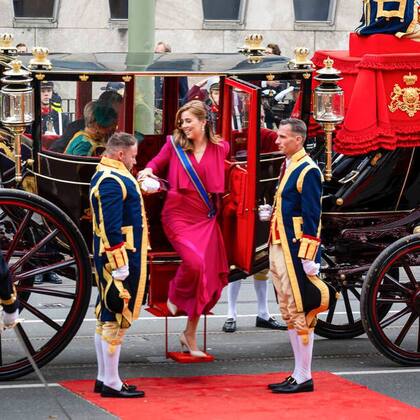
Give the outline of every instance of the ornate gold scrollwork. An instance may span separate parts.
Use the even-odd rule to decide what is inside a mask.
[[[403,21],[404,18],[406,7],[407,0],[374,0],[377,4],[377,12],[376,19],[383,17],[388,18],[396,17]],[[394,9],[389,10],[389,8],[386,8],[385,5],[387,3],[392,3],[390,8],[394,7]],[[396,3],[398,3],[398,7],[396,10],[395,7]]]
[[[122,79],[123,81],[128,83],[129,82],[132,80],[132,76],[128,75],[126,75],[122,77]]]
[[[391,112],[394,112],[399,109],[400,110],[407,113],[409,117],[413,117],[420,109],[420,88],[412,86],[417,82],[417,76],[410,73],[402,78],[408,87],[404,88],[400,88],[399,84],[395,84],[393,91],[391,94],[391,101],[388,107]]]
[[[89,75],[84,74],[80,74],[82,75],[79,75],[79,79],[84,82],[88,80],[89,79]]]
[[[45,74],[41,73],[37,73],[35,76],[36,79],[40,81],[44,80],[45,76]]]

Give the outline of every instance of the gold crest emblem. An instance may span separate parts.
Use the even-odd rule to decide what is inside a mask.
[[[420,109],[420,88],[412,86],[417,82],[417,76],[410,73],[402,78],[407,86],[408,87],[402,88],[398,85],[400,84],[395,84],[393,91],[391,94],[391,101],[388,106],[390,111],[394,112],[399,109],[400,110],[407,113],[409,117],[413,117]]]

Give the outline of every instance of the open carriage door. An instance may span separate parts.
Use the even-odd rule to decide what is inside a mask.
[[[234,79],[226,78],[224,84],[223,98],[222,137],[230,142],[230,152],[226,166],[226,194],[224,199],[222,227],[229,263],[239,269],[248,273],[252,272],[255,250],[256,202],[256,189],[258,173],[258,121],[260,113],[260,101],[257,88],[253,85]]]

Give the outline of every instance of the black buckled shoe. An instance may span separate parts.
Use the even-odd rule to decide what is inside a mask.
[[[289,381],[293,379],[292,376],[287,376],[284,381],[277,383],[268,384],[268,389],[272,390],[272,389],[283,386],[289,383]]]
[[[140,398],[145,396],[145,395],[144,391],[138,390],[129,390],[123,383],[123,385],[119,391],[109,387],[103,384],[101,394],[102,397],[115,398]]]
[[[38,285],[43,283],[44,282],[43,275],[41,274],[39,274],[34,277],[34,281],[33,284]]]
[[[312,392],[314,391],[314,387],[313,380],[311,379],[307,381],[300,384],[298,384],[294,378],[291,378],[288,383],[282,386],[277,387],[273,389],[272,390],[273,393],[277,393],[288,394],[306,392]]]
[[[45,274],[44,275],[44,282],[46,282],[54,284],[62,284],[62,279],[57,273],[53,272],[49,272]]]
[[[267,320],[264,319],[258,316],[257,315],[256,322],[256,327],[260,328],[264,328],[278,330],[283,330],[287,329],[287,327],[282,325],[273,317],[271,317]]]
[[[228,318],[225,322],[222,329],[224,332],[231,333],[235,332],[237,328],[236,323],[236,321],[232,318]]]
[[[103,386],[103,382],[99,380],[95,380],[94,389],[94,393],[101,393],[102,391]],[[123,387],[127,390],[129,391],[133,391],[137,389],[137,387],[136,385],[132,385],[125,383],[123,383]]]

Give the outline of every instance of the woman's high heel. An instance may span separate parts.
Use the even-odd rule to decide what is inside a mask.
[[[186,334],[182,333],[181,334],[179,338],[182,349],[185,353],[184,348],[184,346],[187,350],[187,352],[189,352],[191,356],[196,357],[207,357],[207,355],[203,352],[199,350],[192,350],[189,345],[185,335]]]
[[[167,302],[167,307],[170,313],[175,316],[178,310],[177,306],[175,305],[168,299]]]

